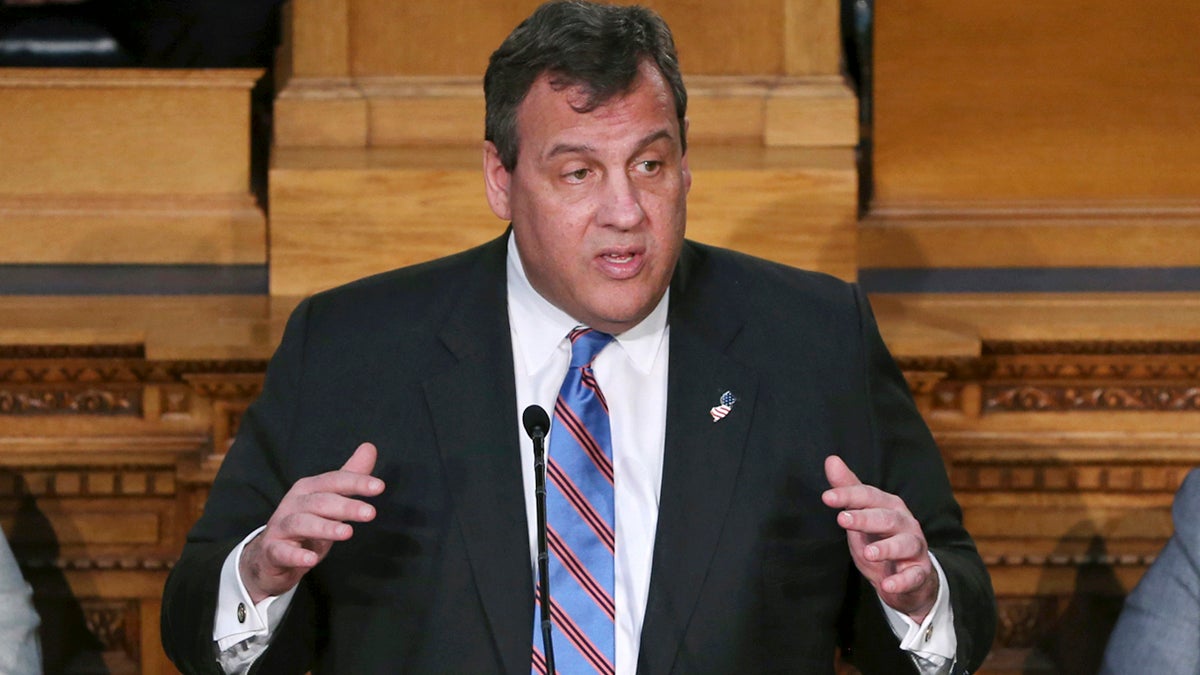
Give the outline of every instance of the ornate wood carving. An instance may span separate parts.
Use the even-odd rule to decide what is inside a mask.
[[[137,607],[135,603],[122,602],[91,601],[83,604],[84,619],[89,632],[97,638],[105,652],[132,652],[132,644],[136,644],[136,640],[131,641],[130,637],[136,637],[136,633],[130,635],[130,626],[136,626]],[[131,613],[134,620],[129,621]]]
[[[978,358],[917,357],[898,360],[914,388],[915,395],[926,398],[930,410],[959,411],[972,415],[1014,412],[1098,412],[1131,411],[1192,412],[1200,409],[1200,342],[1033,342],[986,341]],[[975,387],[979,393],[977,406],[974,400]]]
[[[107,415],[141,415],[141,389],[126,387],[111,387],[103,389],[90,387],[77,390],[36,387],[16,387],[0,389],[0,415],[60,414]]]
[[[113,416],[184,415],[194,413],[194,397],[206,401],[222,420],[218,425],[220,433],[216,446],[222,454],[244,408],[259,392],[266,362],[262,360],[191,361],[145,361],[142,345],[0,345],[0,416]]]
[[[46,345],[0,345],[0,519],[34,591],[45,629],[61,634],[43,637],[48,672],[166,672],[158,641],[158,593],[182,545],[183,536],[199,514],[210,481],[248,403],[258,394],[267,362],[262,359],[198,360],[147,360],[140,344]]]

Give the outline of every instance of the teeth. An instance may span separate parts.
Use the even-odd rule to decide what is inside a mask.
[[[633,255],[606,254],[606,257],[611,260],[615,262],[626,262],[632,259]]]

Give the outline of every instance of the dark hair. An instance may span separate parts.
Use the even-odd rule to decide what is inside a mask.
[[[658,14],[644,7],[603,5],[581,0],[559,0],[545,3],[513,30],[491,57],[484,78],[486,108],[485,139],[495,144],[502,164],[509,172],[516,166],[518,143],[516,124],[517,109],[536,79],[548,72],[556,89],[581,85],[587,95],[585,105],[575,109],[584,114],[628,91],[637,76],[640,63],[648,59],[658,68],[672,92],[679,125],[681,146],[686,152],[685,121],[687,98],[670,29]]]

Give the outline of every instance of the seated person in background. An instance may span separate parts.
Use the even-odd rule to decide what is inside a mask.
[[[939,452],[883,342],[862,289],[839,280],[685,240],[686,203],[691,181],[686,142],[686,95],[671,34],[662,19],[647,9],[578,2],[547,2],[516,28],[492,56],[485,77],[484,194],[496,215],[512,224],[496,240],[455,256],[377,276],[308,299],[295,310],[257,400],[248,411],[164,593],[162,633],[168,655],[185,673],[232,672],[361,674],[547,672],[550,646],[561,673],[833,673],[839,645],[864,673],[958,673],[976,670],[991,646],[997,616],[989,576],[965,528]],[[548,623],[540,617],[534,447],[531,436],[547,430]]]
[[[270,67],[279,35],[279,8],[284,0],[0,0],[0,66],[43,67],[126,67],[181,68]]]
[[[1175,531],[1158,557],[1128,597],[1107,645],[1101,672],[1107,675],[1133,675],[1147,673],[1162,675],[1200,673],[1200,469],[1194,469],[1188,475],[1175,496],[1172,512]]]
[[[40,644],[37,632],[40,621],[31,601],[32,591],[30,585],[25,581],[4,535],[0,531],[0,673],[7,675],[37,675],[42,672]]]

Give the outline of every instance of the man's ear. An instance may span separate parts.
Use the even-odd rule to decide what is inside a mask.
[[[685,150],[682,156],[681,161],[681,169],[683,176],[685,194],[689,193],[692,182],[692,177],[688,161],[688,156]],[[685,135],[690,125],[690,120],[685,117],[683,121],[683,127]]]
[[[511,210],[509,198],[509,191],[511,180],[511,175],[501,162],[498,150],[492,141],[484,141],[483,167],[486,195],[491,210],[500,218],[504,220],[511,220]]]

